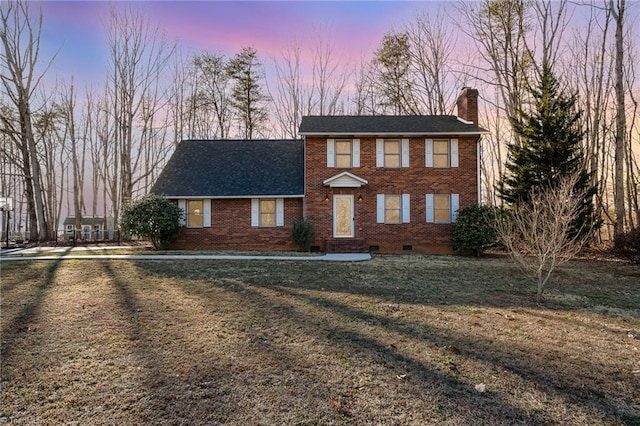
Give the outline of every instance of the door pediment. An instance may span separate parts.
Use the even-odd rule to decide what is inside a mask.
[[[324,186],[328,186],[332,188],[358,188],[368,184],[368,181],[351,173],[345,171],[327,179],[323,181]]]

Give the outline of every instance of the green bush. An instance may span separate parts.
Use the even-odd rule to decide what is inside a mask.
[[[498,242],[497,234],[493,225],[497,214],[499,210],[495,207],[483,205],[474,205],[459,210],[457,221],[455,222],[453,234],[454,235],[453,242],[457,251],[462,252],[472,252],[478,256],[490,247],[495,246]]]
[[[293,223],[292,232],[292,238],[294,243],[303,251],[309,251],[312,244],[315,238],[315,233],[312,224],[305,218],[301,219],[294,219]]]
[[[180,221],[183,215],[182,211],[177,205],[166,199],[155,195],[149,195],[140,200],[124,206],[120,221],[120,227],[123,232],[143,238],[149,239],[152,243],[155,249],[165,248],[170,244],[176,240],[179,231]]]

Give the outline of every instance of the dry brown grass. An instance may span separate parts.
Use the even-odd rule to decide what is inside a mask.
[[[623,262],[576,261],[560,268],[542,307],[535,305],[535,290],[505,258],[476,259],[420,256],[379,256],[368,262],[354,264],[305,262],[227,261],[175,261],[73,260],[2,263],[2,385],[0,424],[337,424],[640,424],[640,378],[632,373],[640,368],[640,268]],[[487,386],[483,393],[475,388],[480,384]]]

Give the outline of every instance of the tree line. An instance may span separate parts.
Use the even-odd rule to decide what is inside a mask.
[[[62,211],[75,216],[77,228],[83,216],[112,216],[117,223],[123,205],[146,194],[175,147],[182,139],[209,138],[295,138],[302,115],[369,114],[454,114],[455,99],[463,85],[477,87],[481,95],[481,125],[491,132],[482,138],[482,181],[484,202],[501,204],[497,183],[514,171],[507,170],[509,151],[522,144],[512,120],[535,109],[535,87],[546,63],[565,93],[575,96],[581,134],[582,168],[596,189],[592,202],[597,215],[605,221],[600,233],[604,239],[640,226],[640,212],[638,203],[640,134],[637,121],[637,33],[633,33],[636,11],[623,0],[608,0],[578,4],[564,0],[490,0],[466,2],[417,13],[408,23],[385,34],[369,59],[358,60],[341,55],[322,29],[315,31],[311,48],[294,43],[282,47],[279,57],[264,59],[249,45],[230,57],[214,50],[187,54],[177,42],[172,42],[141,11],[130,7],[112,8],[106,22],[105,41],[108,51],[105,81],[79,87],[73,76],[60,77],[55,85],[44,84],[50,64],[57,58],[42,58],[39,44],[44,16],[34,3],[13,0],[0,4],[0,74],[3,89],[0,99],[0,193],[17,199],[13,227],[30,230],[29,240],[44,241],[54,238]],[[310,62],[303,61],[303,53],[311,54]]]

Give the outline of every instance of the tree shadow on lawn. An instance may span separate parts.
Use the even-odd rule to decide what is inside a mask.
[[[136,264],[150,274],[161,274],[184,280],[183,290],[208,299],[208,294],[198,287],[213,285],[232,291],[246,299],[247,305],[255,309],[273,304],[263,291],[282,294],[311,306],[317,306],[354,321],[376,324],[390,331],[415,339],[421,339],[437,349],[453,344],[462,350],[460,357],[495,366],[499,370],[506,370],[544,393],[558,398],[589,413],[594,411],[610,422],[637,422],[640,416],[636,410],[593,388],[585,388],[581,382],[597,382],[597,377],[588,374],[592,371],[597,371],[602,367],[594,363],[581,363],[581,371],[574,369],[549,369],[542,352],[536,357],[527,353],[528,348],[516,346],[504,348],[496,347],[494,342],[478,337],[470,337],[471,333],[456,333],[433,324],[417,323],[368,312],[334,300],[309,293],[335,292],[370,297],[380,302],[409,303],[423,305],[463,305],[486,304],[487,295],[472,291],[460,294],[449,290],[443,303],[442,296],[430,293],[443,285],[436,285],[413,294],[414,282],[401,288],[386,285],[376,288],[376,280],[385,281],[396,274],[371,276],[371,271],[355,264],[340,264],[324,270],[331,275],[309,279],[311,270],[318,275],[318,268],[311,269],[302,262],[282,264],[250,263],[246,265],[213,262],[193,268],[187,273],[181,268],[181,272],[155,267],[153,263],[140,262]],[[399,349],[385,345],[357,331],[341,328],[338,324],[321,322],[304,311],[290,307],[286,311],[291,322],[305,325],[306,333],[314,334],[335,344],[350,346],[354,352],[367,353],[371,359],[386,358],[398,369],[406,368],[426,386],[433,381],[445,383],[453,400],[449,406],[449,414],[472,413],[465,421],[477,422],[480,418],[493,423],[509,423],[513,421],[525,421],[531,423],[547,423],[547,419],[534,412],[526,412],[505,400],[498,392],[469,397],[469,384],[452,375],[446,375],[403,353]],[[513,307],[519,299],[517,295],[510,294],[489,307]],[[410,269],[398,268],[396,272],[406,275],[416,273]],[[224,283],[225,279],[233,279],[242,284],[230,286]],[[369,275],[370,283],[364,284],[357,277]],[[618,371],[618,381],[630,380]]]
[[[64,258],[62,254],[60,258],[52,262],[46,272],[44,277],[35,288],[29,299],[19,301],[24,305],[11,320],[7,321],[2,331],[2,337],[1,358],[4,364],[11,359],[12,353],[18,344],[17,341],[24,338],[29,331],[35,327],[39,320],[40,310],[48,292],[55,281],[55,274]],[[20,285],[30,285],[25,282],[20,283],[11,281],[7,287],[3,281],[2,290],[5,301],[8,293],[15,289]]]
[[[423,421],[441,417],[441,421],[452,418],[465,423],[487,422],[491,424],[512,424],[519,421],[525,421],[529,424],[545,424],[544,418],[536,413],[528,413],[504,400],[502,395],[492,392],[478,393],[466,383],[457,379],[455,374],[445,374],[432,368],[410,355],[406,354],[393,345],[387,345],[369,336],[341,326],[334,322],[322,321],[291,304],[287,306],[282,299],[256,291],[255,287],[237,280],[222,279],[206,283],[191,282],[180,287],[186,292],[205,298],[211,297],[201,286],[215,286],[227,292],[232,292],[241,297],[247,310],[264,315],[266,324],[272,320],[268,317],[286,316],[287,323],[302,327],[304,333],[358,357],[364,357],[372,364],[384,364],[386,369],[390,371],[389,377],[409,375],[415,398],[432,402],[434,394],[443,394],[438,399],[445,399],[434,404],[442,404],[441,415],[436,415],[430,412],[413,414],[426,416]],[[358,320],[373,320],[373,316],[353,310],[346,306],[333,305],[320,298],[308,298],[282,288],[263,287],[275,296],[279,293],[309,304],[319,305],[336,313]],[[326,377],[312,377],[320,383],[325,383],[326,389],[321,393],[326,396],[337,395],[354,397],[346,386],[327,383]],[[289,366],[300,362],[288,356],[280,357],[288,352],[287,347],[281,347],[269,356],[277,362]],[[374,418],[364,419],[344,408],[340,413],[342,420],[359,422],[368,421],[392,421],[392,419]],[[394,330],[393,324],[384,318],[375,318],[389,328]],[[270,344],[260,349],[273,352],[275,346]],[[415,334],[425,338],[424,332],[415,330]],[[248,358],[262,355],[254,353],[247,353]],[[389,398],[398,398],[398,395],[388,395]],[[307,368],[305,374],[311,373]],[[209,303],[216,304],[212,299]]]
[[[215,375],[220,374],[222,370],[211,366],[216,360],[209,360],[208,365],[191,366],[191,370],[186,374],[175,374],[179,371],[184,373],[186,366],[173,364],[173,360],[167,358],[167,347],[158,346],[152,339],[153,334],[158,332],[150,329],[158,320],[145,304],[135,295],[136,284],[130,276],[120,274],[112,268],[110,261],[101,262],[106,275],[118,294],[117,304],[126,314],[129,325],[127,339],[131,342],[130,349],[137,364],[143,371],[142,389],[149,397],[139,420],[143,423],[171,423],[180,424],[205,421],[209,411],[221,407],[233,411],[233,399],[224,397],[224,393],[217,389],[213,389],[205,384],[214,379]],[[192,393],[195,387],[198,398],[207,397],[207,407],[196,406]],[[194,368],[200,368],[204,371],[193,372]],[[193,374],[200,375],[194,378]]]
[[[472,338],[470,334],[455,333],[449,329],[438,327],[434,324],[420,323],[394,318],[387,315],[380,315],[365,311],[329,298],[310,295],[295,288],[278,287],[271,289],[301,300],[310,305],[320,306],[343,316],[368,323],[375,324],[410,338],[422,339],[430,342],[437,347],[446,347],[455,346],[459,351],[461,357],[495,365],[502,370],[506,370],[534,385],[537,390],[587,408],[595,408],[606,416],[614,419],[631,419],[640,420],[640,411],[635,410],[633,415],[631,409],[613,401],[595,387],[600,379],[595,375],[590,373],[598,372],[603,366],[590,362],[580,362],[580,369],[565,368],[559,376],[558,369],[550,368],[545,364],[541,365],[530,353],[526,346],[514,345],[510,347],[498,348],[494,342],[478,337]],[[609,379],[619,383],[631,379],[620,371],[611,371]],[[347,333],[346,338],[360,342],[359,336]],[[583,383],[594,383],[594,388],[585,387]],[[571,354],[567,353],[563,355],[568,358]],[[538,417],[527,421],[542,419]],[[363,348],[372,346],[363,344]],[[543,355],[537,359],[546,359]]]

